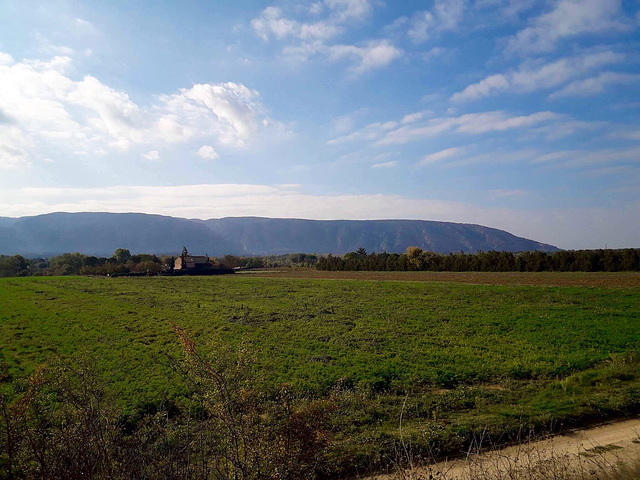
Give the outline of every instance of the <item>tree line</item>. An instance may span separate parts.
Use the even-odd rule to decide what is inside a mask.
[[[502,272],[516,271],[527,272],[560,271],[605,272],[640,271],[640,249],[617,249],[571,250],[552,252],[518,252],[490,251],[486,252],[441,254],[410,246],[405,253],[368,253],[362,248],[341,256],[298,253],[266,256],[242,256],[228,255],[212,258],[221,267],[238,268],[315,267],[319,270],[342,271],[457,271]],[[55,275],[155,275],[172,266],[176,256],[160,256],[145,253],[133,254],[127,249],[118,248],[111,257],[98,257],[77,253],[68,253],[48,258],[26,258],[20,255],[6,256],[0,254],[0,277]]]
[[[26,258],[21,255],[6,256],[0,254],[0,277],[34,276],[53,275],[94,275],[105,276],[134,274],[135,275],[156,275],[161,272],[172,267],[177,256],[159,256],[145,253],[131,254],[129,250],[124,248],[117,248],[111,257],[99,257],[78,253],[66,253],[48,258]],[[311,267],[317,263],[318,258],[315,254],[293,253],[292,254],[265,256],[260,257],[227,255],[213,258],[214,263],[220,267],[237,268]]]
[[[338,271],[342,270],[351,271],[355,270],[372,271],[456,271],[501,272],[519,271],[524,272],[560,271],[575,272],[603,272],[640,271],[640,254],[638,249],[621,249],[571,250],[552,252],[518,252],[490,251],[486,252],[441,254],[410,246],[405,253],[374,253],[368,254],[364,248],[346,254],[342,257],[330,255],[320,258],[315,266],[319,270]]]
[[[314,254],[295,253],[276,255],[264,256],[244,256],[226,255],[222,257],[216,257],[215,260],[221,264],[231,268],[268,268],[291,267],[310,267],[315,265],[318,261],[318,256]]]
[[[158,274],[171,257],[159,257],[155,255],[146,253],[132,255],[128,249],[118,248],[111,257],[99,257],[87,255],[78,252],[72,253],[65,253],[61,255],[48,258],[25,258],[21,255],[7,256],[0,256],[0,277],[29,276],[56,275],[108,275],[134,273],[139,274]]]

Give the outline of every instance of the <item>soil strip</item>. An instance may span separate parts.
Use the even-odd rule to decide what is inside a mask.
[[[573,468],[591,471],[621,462],[637,461],[640,457],[640,418],[636,418],[597,426],[543,439],[484,453],[472,454],[463,459],[439,462],[425,468],[421,467],[399,474],[387,474],[368,477],[372,480],[389,480],[401,478],[428,478],[452,480],[468,480],[477,477],[479,472],[493,474],[498,477],[519,468],[523,469],[540,464],[549,465],[554,463],[565,468]]]

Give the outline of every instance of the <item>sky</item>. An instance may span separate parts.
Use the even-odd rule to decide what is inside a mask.
[[[0,1],[0,216],[16,217],[61,211],[140,212],[201,219],[237,216],[326,219],[419,219],[481,224],[568,249],[640,247],[640,0],[435,0],[394,2],[387,0],[249,1]]]

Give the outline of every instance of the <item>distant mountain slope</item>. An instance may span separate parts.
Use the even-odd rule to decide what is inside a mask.
[[[230,247],[201,221],[154,215],[129,213],[123,214],[99,213],[56,213],[29,217],[23,217],[4,229],[10,231],[9,242],[5,242],[4,233],[0,226],[0,253],[20,253],[32,255],[50,255],[77,251],[88,254],[110,256],[116,248],[124,247],[134,252],[164,253],[180,251],[183,245],[188,245],[192,251],[213,254],[211,247],[216,246],[220,252]]]
[[[518,237],[504,231],[478,225],[412,220],[369,220],[363,221],[343,220],[327,221],[246,217],[198,220],[132,213],[121,214],[103,213],[55,213],[14,219],[0,217],[0,254],[47,255],[78,251],[95,255],[111,255],[116,248],[127,248],[134,252],[165,253],[179,252],[184,244],[193,252],[212,255],[234,254],[259,255],[299,252],[309,252],[342,254],[364,246],[369,252],[403,252],[409,245],[444,253],[460,251],[473,252],[480,250],[528,251],[533,250],[555,251],[556,247]]]
[[[444,253],[459,251],[469,252],[495,250],[521,251],[530,250],[557,250],[552,246],[517,237],[504,231],[477,225],[411,220],[370,220],[364,221],[344,220],[326,221],[245,217],[208,220],[204,222],[224,238],[233,239],[240,251],[249,254],[283,253],[300,251],[309,252],[318,252],[345,253],[363,247],[370,251],[404,252],[408,246],[418,246],[424,249]]]
[[[9,226],[13,225],[18,220],[17,218],[1,217],[0,218],[0,228],[2,227]]]

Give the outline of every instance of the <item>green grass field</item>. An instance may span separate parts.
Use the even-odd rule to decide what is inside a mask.
[[[10,374],[1,387],[11,396],[24,388],[25,379],[37,366],[60,356],[86,357],[95,362],[125,410],[148,409],[166,399],[179,404],[187,387],[170,365],[183,354],[170,322],[180,325],[210,356],[223,355],[227,348],[248,350],[254,359],[254,384],[268,392],[286,382],[299,394],[324,397],[338,384],[342,386],[342,407],[335,420],[339,450],[344,457],[371,458],[389,438],[399,435],[399,414],[404,418],[403,435],[410,435],[415,443],[454,451],[474,429],[486,429],[497,434],[516,431],[521,424],[542,426],[557,422],[579,422],[596,417],[626,414],[640,410],[640,288],[572,287],[475,285],[452,283],[264,278],[237,275],[218,277],[152,278],[98,278],[76,277],[0,279],[0,360]]]

